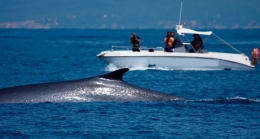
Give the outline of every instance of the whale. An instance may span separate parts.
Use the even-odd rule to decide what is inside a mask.
[[[43,83],[18,86],[11,87],[0,89],[0,103],[30,103],[53,102],[112,102],[110,101],[119,102],[145,101],[168,101],[185,100],[184,98],[175,96],[169,94],[156,91],[144,88],[130,84],[124,81],[122,77],[130,69],[124,68],[102,75],[100,75],[83,79],[74,80],[58,82]]]

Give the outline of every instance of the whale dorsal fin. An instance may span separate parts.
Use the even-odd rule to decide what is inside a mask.
[[[123,69],[119,69],[109,73],[102,75],[96,77],[109,79],[118,80],[123,80],[122,77],[125,72],[129,71],[129,69],[127,68],[121,68]]]

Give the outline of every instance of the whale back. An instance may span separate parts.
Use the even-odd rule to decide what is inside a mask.
[[[181,100],[182,98],[177,97],[167,94],[144,88],[132,85],[122,80],[122,76],[130,69],[124,68],[126,69],[121,69],[102,75],[87,78],[78,80],[67,81],[59,82],[46,83],[27,85],[5,88],[0,90],[0,103],[21,103],[30,102],[28,103],[37,102],[78,102],[105,101],[116,101],[120,102],[131,101],[154,101]]]

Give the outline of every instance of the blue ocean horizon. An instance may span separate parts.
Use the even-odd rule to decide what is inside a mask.
[[[50,102],[42,103],[0,104],[0,138],[259,138],[260,110],[260,86],[259,82],[260,74],[260,68],[258,64],[254,70],[248,71],[191,71],[155,68],[139,67],[132,68],[122,77],[127,83],[189,99],[185,101],[147,102],[74,102],[54,103]],[[141,39],[141,46],[155,47],[159,46],[164,47],[163,40],[168,30],[162,29],[129,29],[125,30],[97,29],[61,29],[39,30],[15,29],[0,29],[0,82],[0,88],[30,84],[81,79],[104,74],[119,68],[102,62],[95,56],[102,51],[110,50],[112,45],[117,46],[130,46],[129,40],[134,31]],[[260,48],[260,29],[250,30],[235,29],[231,30],[212,30],[213,32],[251,58],[252,48]],[[203,48],[209,51],[237,53],[232,49],[211,35]]]

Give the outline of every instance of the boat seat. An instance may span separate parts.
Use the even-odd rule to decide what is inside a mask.
[[[184,45],[186,52],[189,52],[189,50],[187,46],[188,45]]]
[[[174,45],[173,43],[174,48],[182,47],[183,45],[183,43],[180,39],[176,38],[174,40]]]

